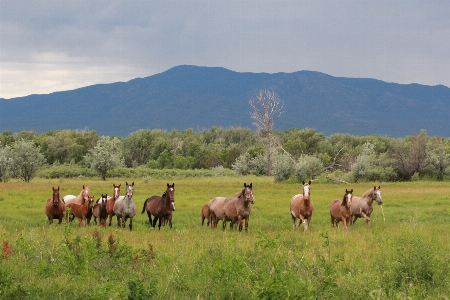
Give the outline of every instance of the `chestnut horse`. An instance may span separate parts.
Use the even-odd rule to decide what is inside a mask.
[[[126,183],[126,195],[116,200],[114,204],[114,213],[117,217],[118,222],[118,226],[124,228],[127,219],[130,219],[129,227],[131,232],[132,228],[132,222],[133,218],[136,214],[136,206],[132,198],[134,191],[134,182],[130,184]]]
[[[63,197],[63,199],[66,205],[72,203],[76,203],[82,205],[88,200],[90,189],[88,186],[83,185],[83,187],[78,196],[71,195],[67,195]]]
[[[117,200],[120,196],[120,190],[121,184],[117,185],[113,184],[113,197],[108,197],[106,203],[106,208],[107,214],[109,217],[109,226],[111,226],[112,219],[115,214],[114,213],[114,205]]]
[[[58,224],[61,224],[63,217],[65,217],[67,221],[67,216],[65,216],[65,204],[63,198],[61,198],[59,192],[60,190],[59,185],[57,189],[53,187],[52,188],[53,192],[52,193],[52,197],[48,198],[45,209],[45,212],[48,218],[49,222],[49,224],[53,224],[53,219],[57,219],[59,220]]]
[[[245,219],[245,230],[248,231],[248,226],[251,209],[250,203],[254,205],[255,201],[252,189],[252,182],[250,185],[246,185],[244,182],[244,189],[240,193],[235,196],[227,198],[223,203],[222,226],[224,231],[225,229],[227,221],[231,221],[231,226],[237,222],[239,231],[242,231],[244,222]]]
[[[160,229],[161,225],[166,225],[164,224],[169,223],[169,227],[172,228],[172,212],[175,211],[174,198],[174,193],[175,191],[174,186],[174,182],[171,186],[168,182],[167,184],[167,188],[163,195],[159,196],[154,195],[146,199],[144,203],[142,213],[146,211],[148,216],[151,227],[154,229],[159,218],[158,228]],[[153,221],[152,220],[152,215],[154,216]]]
[[[351,225],[359,218],[366,218],[366,224],[369,225],[370,219],[371,214],[373,210],[373,206],[372,204],[374,200],[380,205],[383,204],[381,194],[381,186],[375,187],[366,191],[362,196],[363,197],[359,197],[353,196],[353,203],[351,208],[352,210],[352,216]]]
[[[330,210],[331,224],[334,227],[338,227],[338,222],[342,221],[344,225],[344,229],[347,230],[350,223],[351,218],[352,214],[351,208],[353,195],[353,189],[349,190],[346,189],[345,193],[342,200],[337,199],[331,202],[330,206]]]
[[[308,229],[314,209],[314,206],[310,198],[310,190],[311,180],[307,183],[303,182],[303,194],[298,194],[293,197],[290,202],[290,208],[291,216],[293,224],[293,227],[295,230],[297,218],[300,218],[301,222],[299,225],[304,224],[304,232]]]
[[[201,223],[203,227],[205,219],[207,220],[207,225],[208,227],[210,223],[209,216],[210,218],[210,213],[208,204],[207,204],[203,206],[201,211],[202,223]]]
[[[71,208],[71,212],[77,219],[78,217],[78,222],[79,226],[81,226],[83,222],[85,227],[87,224],[87,219],[92,212],[92,206],[94,197],[92,196],[93,197],[88,197],[88,200],[82,205],[73,202],[66,205],[66,207],[67,207]]]

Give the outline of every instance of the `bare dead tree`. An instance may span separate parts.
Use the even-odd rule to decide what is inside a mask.
[[[268,164],[267,175],[271,176],[272,172],[271,157],[271,134],[273,127],[283,112],[284,103],[280,100],[277,94],[271,91],[267,90],[259,90],[258,94],[256,99],[250,98],[249,103],[253,110],[250,114],[253,120],[254,120],[253,124],[257,127],[258,131],[266,137],[267,141],[267,158]]]

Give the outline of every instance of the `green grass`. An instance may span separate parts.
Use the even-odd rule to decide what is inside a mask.
[[[289,210],[289,202],[292,196],[301,192],[301,185],[274,183],[272,178],[248,176],[244,177],[159,179],[159,178],[111,179],[104,181],[92,179],[34,179],[30,184],[17,181],[0,184],[0,232],[3,249],[0,272],[0,298],[34,299],[38,298],[67,299],[125,299],[380,299],[446,299],[450,296],[450,283],[448,279],[450,240],[448,226],[450,219],[449,199],[450,183],[425,182],[381,183],[385,223],[380,206],[375,205],[370,227],[361,219],[347,231],[330,227],[329,205],[332,200],[343,196],[345,188],[354,188],[354,194],[359,196],[375,184],[339,185],[313,182],[310,196],[316,208],[308,231],[293,230]],[[138,211],[133,223],[133,231],[115,227],[80,227],[75,223],[49,226],[44,211],[46,201],[51,195],[51,187],[60,186],[62,195],[79,193],[83,185],[91,186],[91,194],[100,197],[102,193],[112,194],[112,183],[125,185],[125,181],[135,182],[134,198]],[[214,229],[201,225],[201,207],[213,197],[234,195],[243,188],[244,183],[252,182],[256,202],[252,207],[248,232]],[[160,231],[150,229],[147,214],[140,214],[145,199],[152,195],[162,195],[167,183],[175,183],[175,198],[176,210],[173,216],[173,230],[163,226]],[[7,253],[10,246],[13,255]]]

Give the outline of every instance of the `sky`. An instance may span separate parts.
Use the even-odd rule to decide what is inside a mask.
[[[342,1],[338,0],[326,1],[211,0],[147,1],[82,1],[0,0],[0,98],[8,99],[33,94],[46,94],[58,91],[70,90],[99,83],[112,83],[157,74],[179,65],[222,67],[239,72],[289,73],[303,70],[318,71],[337,77],[370,78],[404,84],[413,83],[450,86],[450,1],[405,1],[384,1],[374,0]]]

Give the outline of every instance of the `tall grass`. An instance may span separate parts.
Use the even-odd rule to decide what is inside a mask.
[[[0,231],[3,247],[0,271],[0,298],[34,299],[39,298],[90,299],[309,299],[447,299],[450,295],[450,284],[447,274],[450,264],[450,239],[448,229],[450,210],[448,199],[450,184],[429,182],[381,184],[386,222],[384,223],[381,208],[375,204],[370,227],[361,219],[347,231],[330,227],[329,204],[333,199],[342,198],[346,188],[354,188],[354,195],[361,195],[374,184],[356,184],[349,186],[312,182],[311,198],[316,208],[308,231],[293,230],[289,210],[289,201],[293,195],[301,192],[301,185],[274,183],[270,177],[239,177],[162,179],[158,178],[126,178],[103,181],[92,179],[36,179],[27,184],[17,181],[0,184]],[[83,185],[88,185],[97,198],[103,193],[112,194],[112,183],[125,185],[125,181],[135,181],[134,199],[138,208],[138,213],[133,222],[133,231],[115,227],[79,227],[76,222],[49,226],[44,211],[45,202],[51,195],[52,186],[60,186],[62,194],[78,194]],[[252,207],[248,232],[201,226],[201,207],[213,197],[234,195],[243,188],[244,183],[252,182],[256,202]],[[173,229],[150,230],[146,214],[140,214],[145,199],[152,195],[162,195],[168,182],[175,183],[175,198],[176,210],[173,216]]]

